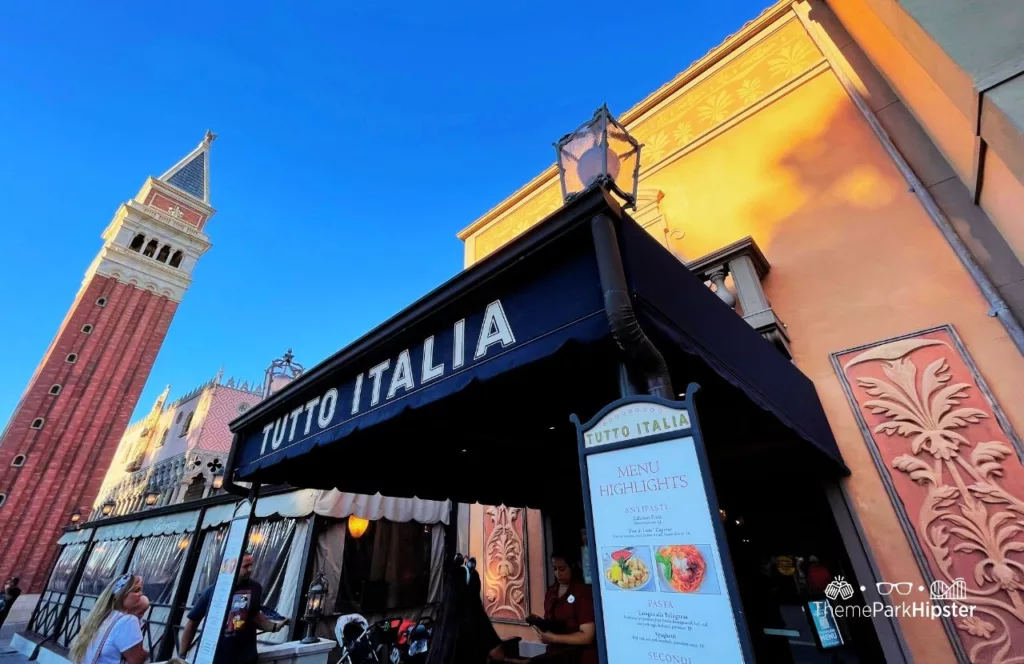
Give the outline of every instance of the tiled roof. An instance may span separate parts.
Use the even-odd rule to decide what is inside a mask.
[[[205,152],[199,152],[195,157],[166,180],[170,184],[201,201],[205,200]]]

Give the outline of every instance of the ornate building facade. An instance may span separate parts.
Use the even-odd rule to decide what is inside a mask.
[[[224,380],[222,373],[168,404],[169,386],[158,398],[148,414],[125,430],[93,506],[90,521],[205,498],[220,491],[224,465],[233,438],[227,424],[267,396],[281,389],[303,372],[290,350],[281,358],[273,361],[266,371],[262,384],[238,381],[233,378]]]
[[[0,577],[18,575],[28,592],[36,591],[45,580],[62,526],[86,517],[142,391],[177,308],[189,286],[196,263],[211,245],[203,229],[216,211],[210,206],[208,153],[215,136],[208,132],[202,143],[158,178],[148,177],[137,194],[118,209],[102,236],[104,243],[91,265],[57,334],[37,368],[0,439],[0,570]]]

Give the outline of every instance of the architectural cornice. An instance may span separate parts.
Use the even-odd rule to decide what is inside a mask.
[[[197,229],[176,219],[162,210],[131,200],[122,205],[125,215],[115,219],[104,233],[104,239],[109,239],[115,235],[121,223],[131,223],[133,228],[142,220],[150,222],[159,222],[161,230],[168,230],[179,240],[195,247],[201,254],[212,246],[208,236]],[[134,220],[126,214],[130,212],[138,216]]]
[[[174,186],[150,176],[146,180],[134,200],[141,202],[145,200],[146,195],[153,189],[157,190],[162,194],[173,200],[180,205],[189,207],[204,215],[208,219],[216,213],[215,209],[202,201],[190,196]]]

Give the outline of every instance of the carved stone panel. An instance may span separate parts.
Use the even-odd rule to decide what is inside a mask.
[[[867,442],[931,590],[958,589],[974,615],[943,618],[946,629],[962,661],[990,664],[1018,663],[1024,650],[1024,471],[1022,447],[952,328],[947,326],[839,353],[832,359],[855,410]]]
[[[526,510],[502,506],[487,506],[484,511],[484,567],[482,577],[485,609],[488,616],[494,620],[522,623],[529,614],[528,573]]]

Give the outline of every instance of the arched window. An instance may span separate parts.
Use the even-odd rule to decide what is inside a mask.
[[[199,475],[190,483],[183,497],[183,502],[201,499],[202,498],[206,488],[206,482],[205,477]]]
[[[73,353],[70,353],[66,358],[66,362],[70,363],[74,363],[76,362],[78,358],[77,354]]]
[[[59,384],[53,384],[49,390],[49,395],[59,395],[63,387]]]
[[[185,420],[180,432],[179,437],[184,437],[189,433],[194,414],[190,412]]]
[[[87,324],[82,327],[81,332],[85,334],[90,334],[93,330],[93,325],[89,324]]]
[[[103,297],[99,297],[96,302],[96,305],[100,307],[105,307],[107,303],[107,298]]]
[[[30,427],[37,430],[42,429],[45,420],[42,418],[35,418],[31,424]]]
[[[169,433],[169,429],[165,429],[167,430],[164,430],[161,436],[157,445],[157,447],[162,447],[166,442]]]
[[[133,239],[129,246],[130,249],[136,252],[140,251],[145,241],[145,237],[142,233],[138,233]]]
[[[170,265],[173,267],[179,267],[183,256],[182,251],[178,250],[172,256],[170,260]]]
[[[176,423],[180,423],[184,415],[184,414],[183,410],[182,412],[179,412],[176,419]]]
[[[150,240],[142,254],[148,257],[153,257],[156,253],[158,248],[158,244],[156,240]]]
[[[11,464],[12,467],[22,467],[25,465],[26,457],[24,454],[19,454],[14,457]]]
[[[156,258],[159,262],[166,263],[170,253],[170,249],[169,245],[164,245],[160,250]]]

